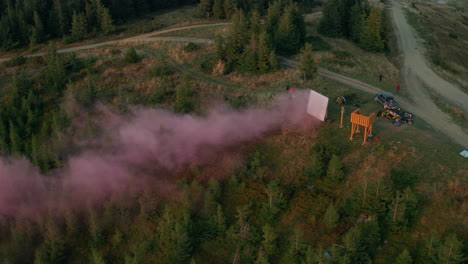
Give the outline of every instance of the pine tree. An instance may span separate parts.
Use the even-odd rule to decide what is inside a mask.
[[[174,103],[174,110],[179,113],[187,113],[191,111],[192,111],[193,107],[192,103],[190,102],[189,93],[190,83],[189,79],[185,78],[184,78],[183,82],[177,86],[176,91],[176,99]]]
[[[209,18],[212,16],[213,12],[212,7],[213,9],[213,0],[201,0],[198,6],[198,13],[200,17],[205,18]]]
[[[279,64],[277,56],[273,50],[270,52],[269,59],[270,71],[277,71],[279,68]]]
[[[274,231],[273,227],[267,224],[262,228],[263,234],[262,248],[264,252],[265,257],[267,260],[271,258],[276,251],[276,242],[277,236]]]
[[[261,24],[261,16],[258,10],[254,10],[251,15],[250,18],[249,24],[250,26],[250,32],[254,34],[260,34],[261,32],[262,27]]]
[[[257,61],[258,68],[260,73],[265,73],[269,71],[270,71],[271,67],[269,60],[270,58],[270,54],[271,52],[268,46],[267,40],[267,36],[266,32],[262,32],[259,36],[258,38],[257,57],[258,63]]]
[[[405,249],[397,258],[395,261],[395,264],[412,264],[413,262],[413,261],[407,249]]]
[[[214,0],[213,9],[213,16],[218,19],[222,19],[226,17],[225,16],[223,4],[222,0]]]
[[[125,55],[125,61],[128,63],[136,63],[140,61],[141,59],[137,53],[135,49],[136,48],[130,47],[127,51]]]
[[[315,61],[313,49],[311,44],[310,43],[306,43],[304,47],[301,51],[299,59],[299,70],[304,74],[305,78],[310,79],[315,77],[317,72],[318,67],[316,62]],[[317,167],[317,173],[320,173],[320,167]]]
[[[329,228],[335,228],[339,219],[339,217],[338,213],[335,208],[333,204],[330,204],[325,213],[323,217],[323,221],[325,225]]]
[[[383,30],[382,24],[381,13],[379,8],[375,7],[372,10],[365,24],[362,38],[361,45],[364,49],[371,51],[379,52],[384,50],[385,46],[382,34]]]
[[[283,209],[286,203],[286,200],[282,191],[277,181],[271,181],[267,186],[265,190],[267,195],[267,199],[263,205],[262,210],[262,217],[264,222],[271,223],[275,221],[281,209]]]
[[[11,120],[9,123],[9,135],[10,147],[10,151],[12,154],[19,155],[22,153],[22,143],[21,138],[17,130],[17,128]]]
[[[360,2],[356,2],[356,4],[352,7],[350,17],[350,36],[353,41],[359,44],[361,41],[361,37],[363,36],[363,32],[365,23],[366,16],[359,3]]]
[[[338,156],[334,155],[333,155],[329,163],[327,173],[327,180],[328,180],[333,183],[337,184],[341,183],[344,179],[344,174],[342,170],[342,165],[340,161]]]
[[[342,17],[340,13],[340,0],[330,0],[325,6],[323,10],[323,15],[318,27],[318,31],[322,34],[326,36],[335,37],[343,36],[345,31],[342,25]]]
[[[59,20],[54,22],[58,22],[60,33],[59,31],[60,36],[64,36],[68,34],[69,30],[69,18],[67,17],[68,13],[66,9],[66,5],[63,4],[63,1],[58,0],[54,0],[54,5],[53,7],[57,15],[56,19],[58,19]]]
[[[308,247],[308,248],[305,255],[305,262],[304,260],[303,264],[325,264],[329,262],[325,256],[325,251],[323,248],[319,247],[318,249],[314,250],[310,247]]]
[[[81,13],[77,14],[75,11],[73,14],[71,31],[71,35],[74,41],[79,41],[84,39],[87,33],[87,29],[86,20],[85,14]]]
[[[226,222],[221,205],[218,204],[215,217],[216,217],[215,221],[217,229],[217,237],[224,236],[224,235],[226,231]]]
[[[43,42],[45,40],[45,36],[44,27],[40,17],[36,10],[35,12],[34,10],[34,15],[33,19],[34,21],[34,25],[32,28],[32,30],[30,40],[30,46],[34,46],[38,44]]]
[[[108,8],[107,8],[102,4],[100,0],[96,0],[97,11],[97,15],[101,31],[106,35],[110,33],[115,30],[115,26],[113,25],[113,21]]]
[[[298,263],[306,248],[303,239],[303,233],[301,229],[297,227],[294,230],[293,234],[290,236],[289,241],[289,247],[285,253],[283,257],[283,262],[286,263]]]
[[[221,60],[224,61],[226,56],[226,51],[225,47],[224,38],[220,35],[216,35],[215,41],[216,59],[217,61]]]
[[[40,149],[39,144],[35,135],[33,135],[31,139],[31,156],[32,162],[35,166],[39,167],[40,165]]]
[[[275,36],[278,29],[279,22],[281,17],[281,9],[282,11],[281,3],[278,1],[273,1],[272,3],[271,1],[267,11],[267,15],[265,23],[265,28],[267,32],[273,40]]]
[[[95,32],[98,30],[99,26],[99,21],[98,8],[95,0],[91,1],[86,1],[85,8],[86,23],[88,27],[88,32]]]
[[[0,154],[3,154],[9,152],[9,147],[7,141],[8,143],[9,134],[5,125],[4,117],[0,114]]]
[[[276,35],[275,46],[278,48],[279,52],[286,53],[286,54],[293,53],[300,47],[300,33],[297,29],[294,23],[294,7],[290,5],[286,7],[282,16],[281,17]]]
[[[48,89],[56,93],[63,91],[66,85],[66,74],[63,67],[62,63],[58,55],[55,45],[51,44],[48,51],[47,58],[47,66],[45,76],[45,84]]]
[[[235,12],[236,8],[235,0],[224,0],[223,9],[224,9],[224,13],[227,19],[230,19]]]
[[[464,255],[463,251],[464,247],[463,246],[463,242],[458,240],[455,234],[451,234],[445,238],[444,243],[440,245],[437,251],[437,263],[458,264],[465,263],[464,261],[468,259]]]

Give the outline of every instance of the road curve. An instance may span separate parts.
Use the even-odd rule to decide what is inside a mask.
[[[409,25],[405,16],[401,5],[398,1],[392,0],[391,16],[393,23],[394,31],[399,42],[399,46],[404,58],[404,68],[409,69],[404,72],[406,72],[416,76],[424,85],[432,90],[451,104],[463,110],[466,116],[468,116],[468,95],[455,85],[443,79],[434,72],[429,66],[424,54],[424,48],[414,29]],[[407,83],[407,89],[410,93],[415,90],[422,90],[424,89],[421,84],[414,87],[415,83]],[[413,94],[413,99],[420,95],[420,91],[415,91]],[[414,102],[418,103],[418,99]]]
[[[402,108],[414,114],[418,118],[422,119],[434,128],[444,134],[455,142],[468,149],[468,134],[457,125],[450,121],[450,117],[437,108],[427,95],[420,102],[420,104],[413,103],[400,96],[395,96],[395,98],[401,106]],[[362,82],[358,80],[335,73],[323,68],[318,68],[318,75],[323,77],[363,91],[372,94],[385,92],[384,91],[374,86]],[[299,62],[281,57],[279,60],[285,66],[293,68],[297,68]],[[426,107],[421,107],[421,104],[426,104]]]
[[[424,120],[429,124],[449,137],[462,146],[468,148],[468,136],[461,128],[449,121],[449,117],[438,109],[426,94],[421,95],[424,100],[418,104],[412,103],[399,96],[396,97],[402,107],[415,114],[420,118]],[[180,30],[207,27],[228,25],[232,23],[218,23],[214,24],[207,24],[190,26],[175,28],[159,31],[152,32],[125,39],[105,42],[75,47],[58,50],[59,53],[63,53],[80,51],[118,43],[145,41],[168,41],[214,43],[209,39],[186,38],[174,37],[154,37],[161,34]],[[384,92],[378,88],[355,79],[347,77],[343,75],[335,73],[323,68],[318,68],[318,74],[325,78],[330,79],[371,94]],[[288,67],[297,68],[299,62],[292,60],[280,57],[279,59],[282,64]],[[24,57],[42,56],[46,54],[43,52],[30,55]],[[422,108],[424,104],[434,106],[429,108]],[[9,60],[11,58],[3,58],[0,62]],[[414,85],[409,82],[408,85]]]
[[[230,25],[231,23],[227,22],[225,23],[220,23],[206,24],[187,26],[167,29],[165,30],[155,31],[123,39],[103,42],[74,47],[67,48],[61,49],[56,52],[61,53],[67,53],[80,51],[84,50],[91,49],[113,44],[130,42],[147,41],[170,41],[187,42],[208,43],[212,43],[212,40],[192,38],[179,38],[173,37],[161,38],[153,37],[155,36],[176,31],[189,29],[209,27]],[[26,57],[31,57],[44,56],[47,52],[41,52],[28,55],[23,55]],[[0,58],[0,62],[4,62],[13,58],[9,57],[7,58]]]

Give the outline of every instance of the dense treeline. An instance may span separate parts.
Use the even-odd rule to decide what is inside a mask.
[[[200,3],[198,9],[199,16],[206,18],[213,18],[222,19],[227,18],[229,19],[234,12],[235,9],[240,9],[245,12],[249,12],[255,10],[262,14],[266,13],[269,7],[274,1],[268,0],[200,0]],[[315,0],[291,0],[287,1],[279,1],[286,5],[289,2],[295,2],[303,6],[311,6],[315,4]]]
[[[8,99],[4,102],[0,116],[0,152],[2,155],[9,154],[15,156],[23,156],[27,157],[37,166],[43,171],[61,166],[60,158],[52,148],[52,139],[69,124],[68,118],[59,105],[64,92],[67,86],[69,73],[78,70],[75,57],[71,55],[65,59],[59,57],[53,44],[49,49],[48,55],[46,56],[44,66],[40,72],[38,77],[33,80],[25,74],[17,74],[14,78],[11,90],[7,93]]]
[[[192,2],[191,0],[179,0],[175,1],[169,0],[39,0],[34,1],[24,0],[2,0],[0,3],[0,50],[7,50],[26,45],[34,45],[44,42],[48,39],[66,37],[66,41],[75,41],[83,39],[87,34],[99,32],[105,34],[112,32],[116,23],[121,23],[135,17],[146,13],[180,5]]]
[[[226,40],[218,36],[216,42],[217,60],[224,61],[227,65],[227,71],[238,70],[246,72],[251,72],[264,73],[277,70],[279,64],[276,53],[283,54],[289,54],[296,53],[304,44],[306,35],[304,19],[297,3],[290,2],[286,3],[275,1],[269,7],[265,16],[263,16],[256,10],[251,11],[247,16],[242,9],[238,9],[231,15],[233,24],[230,35]]]
[[[377,7],[371,9],[367,0],[330,0],[323,9],[323,16],[320,22],[318,29],[321,34],[332,37],[345,37],[350,39],[360,45],[363,49],[378,52],[383,51],[388,48],[388,41],[386,29],[383,22],[381,10]]]
[[[132,201],[109,203],[102,208],[91,209],[83,216],[71,210],[62,217],[52,217],[41,224],[31,224],[26,222],[8,227],[4,225],[0,226],[0,254],[4,263],[156,263],[282,263],[287,264],[344,263],[370,263],[378,257],[385,242],[392,235],[405,236],[415,226],[421,201],[413,191],[412,175],[402,171],[393,171],[391,180],[382,179],[366,182],[351,189],[348,195],[343,196],[341,191],[347,181],[343,166],[333,147],[325,143],[319,143],[311,149],[307,158],[310,162],[303,173],[295,174],[287,173],[277,174],[289,164],[276,165],[276,169],[270,169],[272,164],[285,157],[270,158],[279,153],[270,153],[260,150],[252,153],[244,166],[228,179],[220,181],[212,178],[202,183],[195,179],[204,171],[203,167],[188,169],[186,177],[177,184],[180,195],[178,199],[168,199],[149,189],[140,197]],[[458,264],[463,263],[463,244],[456,234],[449,232],[444,235],[434,235],[426,237],[386,261],[399,264],[416,263],[445,263]]]

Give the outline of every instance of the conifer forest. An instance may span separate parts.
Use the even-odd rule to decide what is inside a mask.
[[[229,264],[460,264],[468,262],[467,193],[468,164],[460,151],[467,149],[468,109],[450,98],[467,96],[467,66],[438,57],[437,61],[430,57],[447,49],[455,50],[468,41],[467,19],[468,6],[461,0],[435,1],[425,0],[0,0],[0,264]],[[404,110],[414,116],[414,125],[386,119],[381,113],[390,109],[377,102],[376,93],[391,93],[402,109],[392,110],[401,116]],[[359,108],[365,116],[376,114],[372,136],[363,139],[364,130],[350,141],[351,113]],[[410,44],[410,31],[425,39],[421,53],[429,74],[420,76],[404,46]],[[311,117],[309,95],[311,89],[329,99],[324,120]],[[430,19],[440,19],[449,33],[437,33]],[[444,90],[431,90],[431,83],[451,85]],[[402,35],[406,25],[415,28]]]

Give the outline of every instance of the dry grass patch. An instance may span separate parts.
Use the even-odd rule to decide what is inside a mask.
[[[415,28],[426,42],[426,46],[428,49],[427,54],[430,60],[434,65],[435,70],[444,77],[450,80],[460,83],[466,90],[468,86],[468,50],[466,47],[468,44],[468,2],[464,1],[452,1],[447,5],[442,5],[429,2],[421,2],[417,1],[413,6],[412,2],[407,2],[406,6],[409,12],[409,21]]]
[[[317,56],[320,60],[322,66],[344,74],[350,76],[367,81],[373,84],[375,83],[379,86],[382,86],[393,89],[397,83],[401,82],[400,75],[400,71],[388,59],[385,54],[379,53],[373,53],[364,51],[355,44],[348,40],[332,38],[326,38],[326,40],[333,48],[333,50],[342,51],[349,53],[349,57],[345,58],[338,56],[332,52],[316,52]],[[379,74],[383,74],[383,82],[380,84],[378,78]]]

